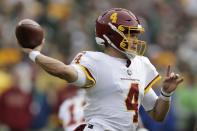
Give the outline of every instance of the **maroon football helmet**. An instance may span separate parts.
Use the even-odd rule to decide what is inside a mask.
[[[106,11],[101,15],[100,15],[96,21],[96,40],[97,44],[104,45],[110,45],[117,50],[127,55],[131,56],[135,56],[136,54],[141,55],[143,55],[145,51],[146,47],[146,43],[144,41],[138,40],[137,35],[138,34],[140,34],[144,32],[144,28],[141,26],[139,21],[137,17],[131,12],[125,9],[119,8],[113,8],[111,9]]]

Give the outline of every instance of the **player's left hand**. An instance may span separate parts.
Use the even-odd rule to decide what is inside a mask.
[[[168,65],[166,77],[164,78],[162,90],[167,93],[171,93],[175,91],[178,85],[183,82],[183,76],[182,78],[179,74],[175,74],[175,73],[170,71],[170,65]]]

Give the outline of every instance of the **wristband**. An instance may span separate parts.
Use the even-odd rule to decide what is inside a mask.
[[[31,51],[29,54],[29,58],[34,62],[35,62],[36,57],[41,54],[39,51]]]
[[[165,101],[171,101],[171,97],[174,92],[168,93],[167,94],[164,90],[163,92],[163,88],[161,88],[161,91],[160,98]]]
[[[163,88],[161,88],[161,94],[164,96],[168,97],[173,96],[171,95],[175,92],[166,93],[168,92],[163,91]]]
[[[162,100],[167,101],[171,101],[171,96],[168,97],[161,94],[160,97]]]

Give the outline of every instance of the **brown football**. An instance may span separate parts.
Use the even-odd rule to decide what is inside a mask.
[[[24,19],[20,21],[17,25],[15,30],[15,34],[19,44],[24,48],[30,48],[32,49],[36,47],[41,44],[44,37],[44,31],[40,25],[36,22],[30,19]]]

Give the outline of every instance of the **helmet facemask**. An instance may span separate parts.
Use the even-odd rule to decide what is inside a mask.
[[[138,40],[138,37],[136,35],[144,32],[144,28],[141,27],[141,25],[138,25],[138,27],[133,27],[129,26],[119,25],[117,29],[113,24],[109,23],[108,24],[112,30],[116,32],[121,38],[120,43],[116,44],[112,42],[108,43],[113,47],[124,53],[128,56],[128,55],[134,57],[136,55],[143,55],[145,53],[146,47],[146,42],[144,41]],[[105,38],[107,37],[105,36],[104,36]]]

